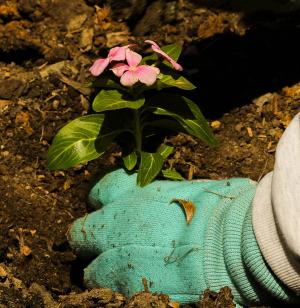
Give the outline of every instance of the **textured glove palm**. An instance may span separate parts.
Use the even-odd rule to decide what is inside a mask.
[[[197,301],[202,292],[208,288],[218,291],[222,287],[227,285],[231,287],[236,301],[244,304],[260,301],[259,291],[248,278],[242,255],[242,233],[246,233],[244,246],[251,245],[249,260],[260,258],[260,262],[264,265],[252,231],[251,218],[251,204],[255,190],[256,184],[250,180],[238,178],[220,181],[186,181],[180,182],[156,181],[143,188],[136,187],[136,175],[128,175],[121,169],[107,175],[95,185],[90,194],[90,201],[98,210],[76,221],[70,231],[70,244],[82,257],[95,258],[85,270],[84,279],[87,287],[108,287],[128,295],[132,294],[143,289],[142,278],[146,278],[150,284],[151,291],[162,292],[170,295],[172,299],[182,302],[192,302]],[[177,204],[172,202],[173,198],[189,200],[197,207],[191,223],[187,224],[183,209]]]

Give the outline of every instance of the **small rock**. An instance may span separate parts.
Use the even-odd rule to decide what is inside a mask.
[[[0,98],[5,99],[7,99],[18,98],[21,94],[24,88],[25,87],[23,82],[21,80],[13,79],[8,79],[0,82]]]
[[[65,60],[67,60],[69,57],[69,53],[67,49],[68,48],[62,47],[55,47],[57,48],[53,48],[46,54],[45,55],[45,59],[50,63],[54,63],[59,62]]]
[[[221,122],[217,120],[212,122],[211,123],[211,127],[214,129],[219,129],[221,125]]]
[[[158,28],[161,23],[162,18],[165,7],[164,1],[158,0],[159,1],[155,1],[149,5],[143,17],[139,21],[133,30],[133,34],[137,36],[141,36],[146,35],[151,32],[154,28]]]

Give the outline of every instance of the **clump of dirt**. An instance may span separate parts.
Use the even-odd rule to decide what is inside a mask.
[[[120,163],[121,148],[114,144],[102,158],[67,170],[50,172],[46,167],[46,155],[52,140],[56,133],[67,121],[90,112],[90,102],[94,92],[83,84],[91,78],[88,69],[95,58],[105,53],[108,48],[124,43],[153,39],[162,44],[178,42],[183,45],[185,55],[182,59],[188,64],[187,58],[199,59],[191,66],[187,65],[185,74],[199,82],[199,91],[191,94],[197,97],[203,91],[200,104],[210,117],[210,123],[220,143],[219,148],[213,149],[186,135],[167,136],[166,142],[176,147],[175,151],[166,162],[166,166],[173,166],[187,179],[201,178],[216,179],[238,176],[248,177],[257,181],[273,167],[276,144],[291,119],[300,109],[300,87],[295,64],[293,78],[289,79],[283,65],[278,68],[278,73],[259,94],[253,90],[248,96],[238,87],[232,87],[230,95],[240,103],[228,105],[221,101],[212,109],[208,94],[235,74],[234,57],[229,61],[221,60],[227,68],[226,74],[218,74],[215,64],[215,53],[232,52],[226,41],[228,37],[251,38],[250,43],[255,44],[257,36],[250,32],[258,26],[269,29],[271,25],[285,25],[288,29],[293,28],[300,13],[270,15],[249,16],[244,12],[236,12],[214,7],[208,8],[194,1],[124,1],[124,5],[118,5],[119,1],[109,0],[103,2],[95,1],[44,0],[40,1],[20,0],[0,1],[0,264],[0,304],[9,307],[128,307],[153,305],[175,307],[165,296],[144,292],[130,299],[106,289],[99,289],[83,291],[81,275],[84,265],[78,261],[68,245],[66,234],[69,224],[90,210],[86,202],[87,193],[97,178],[116,167]],[[233,305],[229,290],[225,288],[218,294],[206,292],[197,307],[229,307]],[[257,89],[256,76],[252,70],[247,69],[245,83]],[[204,72],[210,81],[201,88],[202,79],[197,77]],[[238,50],[239,60],[247,50],[247,43]],[[224,42],[221,52],[216,43],[221,38]],[[199,60],[206,49],[205,64]],[[289,62],[298,61],[291,52]],[[276,47],[271,39],[271,49]],[[219,113],[222,103],[225,108]],[[255,65],[255,59],[251,59],[251,64]],[[287,54],[290,47],[286,44]]]

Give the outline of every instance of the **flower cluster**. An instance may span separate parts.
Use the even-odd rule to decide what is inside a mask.
[[[133,85],[139,81],[140,82],[149,86],[154,84],[160,72],[159,68],[154,66],[146,65],[140,65],[142,60],[142,56],[130,49],[135,45],[130,44],[125,46],[112,48],[109,52],[107,58],[103,58],[96,60],[90,69],[91,75],[98,76],[103,73],[110,63],[115,62],[120,62],[118,63],[114,63],[111,69],[114,74],[118,77],[120,77],[120,81],[123,86],[129,87]],[[173,59],[160,48],[158,44],[150,40],[146,40],[145,42],[151,45],[153,51],[161,56],[170,63],[175,70],[181,71],[182,67]]]

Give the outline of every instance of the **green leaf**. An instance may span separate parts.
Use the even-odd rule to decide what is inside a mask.
[[[175,169],[164,169],[166,170],[162,170],[162,173],[164,177],[172,180],[177,180],[181,181],[182,180],[186,180],[181,176],[180,172],[179,174]]]
[[[94,111],[99,112],[110,110],[114,110],[126,108],[134,109],[138,109],[143,105],[145,101],[145,97],[141,97],[135,100],[131,98],[128,94],[120,92],[121,91],[115,90],[101,90],[95,98],[92,106]]]
[[[160,73],[156,85],[158,90],[160,90],[164,88],[172,87],[176,87],[185,90],[191,90],[196,89],[196,86],[192,84],[192,83],[182,76],[178,75],[180,74],[173,73],[170,75]]]
[[[101,88],[106,88],[117,89],[125,91],[127,91],[127,88],[124,87],[117,82],[107,76],[103,75],[99,77],[98,77],[89,85],[90,87]]]
[[[192,112],[196,119],[196,121],[188,120],[187,119],[187,124],[195,130],[200,131],[198,132],[203,132],[203,140],[209,144],[209,145],[216,146],[218,145],[218,142],[215,137],[211,129],[211,128],[206,120],[197,104],[195,103],[191,100],[185,97],[182,97],[189,108],[191,112]]]
[[[57,133],[49,150],[47,160],[47,166],[50,170],[57,169],[63,169],[71,167],[77,164],[95,159],[104,153],[104,150],[99,151],[96,147],[96,141],[101,139],[99,133],[104,120],[104,114],[94,114],[81,117],[72,121],[65,126]]]
[[[128,168],[129,172],[131,170],[134,168],[137,162],[137,157],[136,152],[133,152],[128,155],[124,157],[122,157],[124,164],[127,170]]]
[[[183,130],[182,126],[177,122],[174,120],[166,118],[161,118],[163,119],[154,120],[149,123],[152,127],[159,127],[165,129],[171,130],[177,132],[179,132]]]
[[[166,53],[173,59],[176,61],[177,61],[181,53],[182,49],[183,48],[179,45],[175,44],[171,44],[163,46],[160,48]]]
[[[163,144],[158,148],[157,152],[165,159],[173,152],[174,148],[172,146],[168,146],[168,145]]]
[[[164,107],[159,106],[155,108],[154,113],[158,115],[169,116],[176,120],[184,129],[188,133],[200,139],[208,144],[212,146],[217,146],[218,143],[213,134],[211,129],[206,120],[202,114],[198,106],[194,102],[183,96],[173,95],[169,95],[169,100],[173,100],[174,105],[169,107],[175,109],[175,112],[171,111]],[[178,113],[180,109],[176,112],[176,103],[179,108],[184,102],[189,109],[191,113],[195,118],[193,120],[192,116],[185,114]]]
[[[141,65],[146,64],[150,65],[151,64],[157,61],[158,59],[158,58],[157,54],[154,53],[148,56],[143,57],[140,63]]]
[[[146,185],[152,181],[157,175],[160,171],[163,165],[164,160],[162,156],[158,153],[155,153],[141,152],[141,160],[137,176],[137,184],[142,187]]]

